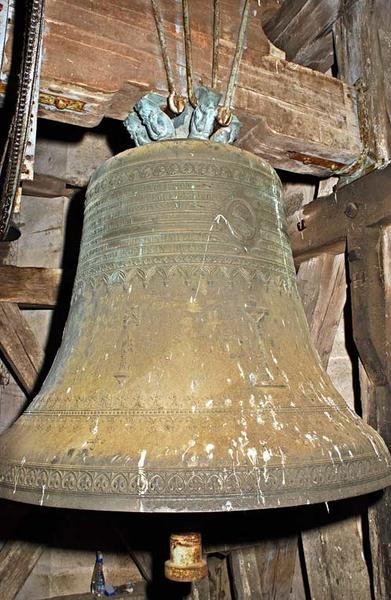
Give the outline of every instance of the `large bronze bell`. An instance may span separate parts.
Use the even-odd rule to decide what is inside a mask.
[[[339,499],[376,490],[391,484],[390,454],[380,436],[349,409],[326,375],[312,346],[296,286],[294,266],[285,228],[280,181],[272,168],[257,157],[233,147],[202,141],[179,140],[155,143],[119,154],[97,170],[88,188],[82,244],[71,309],[60,350],[40,393],[21,417],[0,439],[0,495],[14,500],[63,507],[125,511],[225,511],[295,505]]]

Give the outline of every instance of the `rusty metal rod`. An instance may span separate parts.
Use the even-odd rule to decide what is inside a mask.
[[[183,21],[184,33],[185,54],[186,62],[186,71],[187,87],[188,97],[191,104],[195,107],[197,103],[194,93],[193,86],[193,76],[192,53],[191,30],[189,8],[188,0],[182,0]]]
[[[220,31],[221,25],[221,5],[220,0],[214,0],[214,10],[213,33],[213,43],[212,66],[212,88],[216,88],[218,80],[219,56]]]
[[[160,7],[159,0],[151,0],[152,7],[158,35],[161,49],[161,52],[167,79],[169,93],[172,94],[175,92],[175,85],[173,73],[168,53],[162,17]]]
[[[235,52],[231,67],[231,71],[226,93],[223,107],[220,111],[218,119],[222,125],[227,125],[231,118],[231,110],[233,107],[233,101],[236,88],[240,64],[243,52],[247,26],[250,2],[250,0],[245,0],[242,13],[239,31]]]

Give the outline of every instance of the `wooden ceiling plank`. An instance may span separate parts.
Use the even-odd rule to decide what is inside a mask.
[[[287,60],[306,66],[314,68],[319,56],[319,48],[316,43],[323,39],[328,39],[328,44],[332,43],[332,38],[328,37],[334,23],[339,14],[341,0],[299,0],[284,2],[281,7],[264,26],[265,32],[273,43],[286,52]],[[325,73],[329,67],[328,63],[318,62],[318,69]]]

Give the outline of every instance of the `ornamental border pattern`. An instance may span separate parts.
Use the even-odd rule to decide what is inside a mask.
[[[279,181],[274,173],[244,165],[237,166],[233,163],[228,163],[223,159],[216,158],[216,163],[197,160],[178,160],[173,156],[164,160],[156,161],[150,161],[146,160],[139,163],[129,164],[122,164],[115,168],[110,168],[99,174],[97,179],[91,181],[86,197],[86,207],[89,203],[89,197],[107,193],[108,191],[132,184],[152,180],[158,180],[162,177],[166,178],[180,176],[191,176],[215,179],[219,178],[238,182],[260,188],[266,177],[270,179],[271,185],[280,187]]]
[[[168,409],[142,410],[120,409],[122,408],[108,410],[104,409],[98,409],[94,410],[88,409],[84,410],[80,409],[61,409],[48,410],[44,408],[35,408],[31,405],[23,414],[23,418],[28,417],[46,418],[69,417],[87,417],[91,416],[108,417],[167,417],[183,415],[195,416],[200,415],[221,414],[232,415],[232,410],[227,408],[219,408],[211,409],[207,408],[192,410],[194,409]],[[269,415],[270,411],[267,409],[240,408],[240,413],[252,417],[260,414]],[[324,413],[326,407],[322,406],[316,407],[300,407],[300,413],[307,416],[319,413]],[[274,411],[277,416],[282,415],[297,414],[297,408],[286,406],[288,407],[278,408]],[[327,411],[332,412],[342,412],[346,407],[342,405],[337,405],[333,407],[327,407]],[[50,400],[46,394],[42,399],[46,401]],[[39,399],[39,395],[35,398]]]
[[[233,285],[235,280],[241,279],[250,289],[254,283],[260,283],[267,287],[277,288],[280,292],[291,293],[296,291],[296,280],[293,274],[280,271],[274,274],[271,270],[249,269],[242,266],[204,265],[199,264],[189,266],[186,257],[181,264],[175,263],[168,266],[155,265],[145,269],[138,267],[118,267],[111,270],[106,269],[101,271],[83,270],[82,265],[76,276],[74,288],[73,299],[84,293],[86,287],[95,288],[101,281],[109,287],[120,284],[128,285],[137,280],[146,288],[153,278],[160,277],[163,285],[167,286],[170,280],[176,275],[180,275],[187,286],[191,285],[192,281],[201,277],[213,277],[217,275],[222,275],[229,285]]]
[[[191,470],[183,470],[149,471],[142,469],[127,470],[123,469],[105,471],[80,467],[12,465],[0,464],[0,486],[32,491],[63,492],[87,495],[91,494],[151,498],[195,497],[200,498],[221,496],[230,497],[247,495],[272,494],[279,490],[285,493],[300,489],[319,489],[324,487],[357,485],[381,478],[389,475],[388,465],[378,458],[365,458],[352,460],[333,465],[329,464],[294,467],[271,466],[266,469],[262,467],[253,467],[249,469]]]

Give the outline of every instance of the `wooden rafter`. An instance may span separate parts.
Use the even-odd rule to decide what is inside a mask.
[[[35,336],[20,310],[16,304],[8,302],[0,302],[0,351],[5,358],[12,371],[13,374],[23,388],[28,394],[32,392],[37,379],[38,373],[43,361],[43,352],[38,343]]]
[[[324,72],[330,68],[334,61],[333,39],[331,28],[339,15],[341,0],[297,0],[284,2],[281,7],[265,25],[265,32],[271,41],[285,52],[288,60]]]

